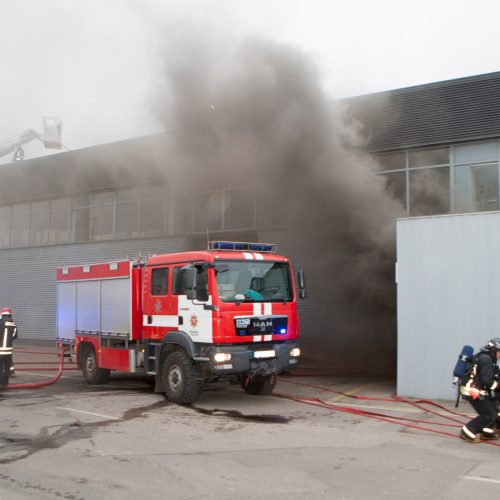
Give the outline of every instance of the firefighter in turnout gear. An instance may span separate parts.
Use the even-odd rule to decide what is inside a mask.
[[[10,308],[3,308],[0,312],[0,389],[2,389],[8,385],[12,360],[13,342],[17,337],[17,328],[12,316],[12,312]]]
[[[462,427],[460,438],[468,442],[477,443],[483,440],[493,440],[500,439],[500,435],[496,427],[498,423],[498,405],[496,399],[497,395],[496,391],[499,387],[497,362],[500,357],[500,338],[492,338],[478,353],[474,355],[470,370],[465,375],[461,383],[460,390],[461,396],[469,402],[479,415]]]

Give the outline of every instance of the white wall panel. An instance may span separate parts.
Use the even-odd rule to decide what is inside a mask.
[[[500,319],[500,212],[401,219],[397,223],[398,339],[398,395],[450,399],[455,398],[455,389],[452,383],[452,372],[459,353],[464,344],[473,345],[477,351],[490,338],[498,335]]]

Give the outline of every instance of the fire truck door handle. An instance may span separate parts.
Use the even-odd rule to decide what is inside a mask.
[[[179,316],[179,325],[183,325],[183,316]]]
[[[147,323],[150,324],[152,324],[153,320],[152,316],[150,315],[148,315],[147,319]]]

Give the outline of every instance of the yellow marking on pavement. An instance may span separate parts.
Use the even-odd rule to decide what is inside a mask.
[[[344,394],[338,395],[334,397],[327,401],[325,402],[330,403],[337,401],[338,401],[349,395],[352,395],[361,391],[362,390],[375,385],[375,383],[371,383],[361,386],[357,387],[349,391],[346,391]]]
[[[428,414],[427,411],[414,408],[403,407],[385,406],[378,406],[366,404],[362,404],[342,403],[342,406],[348,407],[359,408],[366,408],[370,410],[384,410],[405,413],[417,413]],[[440,416],[460,418],[460,416],[456,416],[452,414],[445,412],[437,412]],[[468,418],[472,418],[474,415],[468,415]]]
[[[48,374],[37,372],[22,371],[17,370],[16,372],[17,378],[18,378],[23,375],[29,375],[48,378],[54,378],[56,374]],[[63,375],[62,374],[60,378],[73,378]],[[10,383],[13,378],[14,377],[10,377],[9,382]],[[32,383],[30,382],[25,382],[28,383]]]

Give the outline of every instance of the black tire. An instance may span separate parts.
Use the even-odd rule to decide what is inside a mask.
[[[188,356],[184,350],[177,350],[169,353],[166,357],[162,367],[162,380],[166,396],[168,400],[178,404],[188,404],[194,402],[199,396],[201,392],[203,381],[199,367]]]
[[[108,369],[99,368],[97,365],[96,355],[95,351],[93,347],[88,347],[85,351],[82,358],[82,370],[85,381],[90,385],[100,385],[104,384],[109,380],[110,374],[110,370]]]
[[[242,386],[247,393],[251,395],[270,395],[273,391],[276,385],[277,381],[277,376],[270,376],[263,379],[253,380],[247,383],[249,384],[242,383]]]

